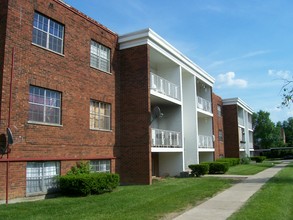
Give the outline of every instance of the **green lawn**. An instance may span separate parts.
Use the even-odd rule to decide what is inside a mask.
[[[262,171],[266,169],[275,165],[274,163],[270,162],[262,162],[264,163],[259,163],[243,164],[231,167],[229,169],[226,173],[227,174],[244,175],[253,175]]]
[[[216,193],[228,187],[233,183],[231,179],[225,179],[209,177],[203,178],[170,178],[161,180],[156,182],[152,185],[136,186],[120,186],[113,192],[100,195],[77,198],[78,197],[62,197],[34,202],[29,202],[5,205],[0,205],[0,219],[32,219],[36,220],[55,219],[64,219],[68,220],[75,219],[113,219],[117,220],[122,219],[158,219],[164,216],[168,213],[175,212],[179,212],[191,206],[195,206],[199,202],[212,196]]]
[[[254,195],[253,195],[241,210],[230,217],[229,220],[252,220],[250,219],[257,220],[277,220],[289,220],[293,219],[293,163],[292,163],[286,167],[279,172],[276,176],[271,179]]]

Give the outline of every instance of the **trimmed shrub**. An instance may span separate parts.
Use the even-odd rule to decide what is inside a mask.
[[[209,165],[207,164],[194,164],[187,166],[192,170],[191,173],[191,174],[197,176],[195,177],[199,177],[208,173],[209,171]]]
[[[59,177],[59,182],[61,193],[67,195],[82,196],[86,196],[92,194],[101,194],[106,192],[110,192],[115,188],[118,186],[119,182],[120,179],[118,174],[102,173],[91,173],[87,174],[67,175]]]
[[[267,158],[264,156],[253,156],[255,157],[251,157],[252,162],[253,161],[256,161],[256,163],[261,163]]]
[[[243,164],[250,164],[251,160],[248,156],[242,158],[241,159],[240,163]]]
[[[77,162],[75,166],[71,167],[70,171],[67,172],[67,175],[74,175],[85,174],[89,174],[90,172],[90,167],[89,162],[85,162],[82,161],[78,162]]]
[[[229,166],[234,166],[239,165],[240,161],[240,159],[238,158],[220,158],[222,159],[218,159],[214,162],[225,162],[229,163]]]
[[[209,164],[209,174],[223,174],[227,172],[229,168],[229,163],[227,162],[213,162]]]

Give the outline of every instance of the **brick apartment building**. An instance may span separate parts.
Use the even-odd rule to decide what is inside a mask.
[[[214,155],[215,159],[217,159],[225,157],[224,140],[224,122],[223,108],[223,102],[222,98],[213,93],[212,95],[213,111],[214,115],[213,120],[214,143],[215,154]]]
[[[225,121],[230,115],[225,113],[229,103],[212,93],[214,78],[186,57],[152,30],[147,29],[120,36],[72,7],[59,0],[41,0],[33,1],[11,0],[0,0],[0,80],[1,86],[0,95],[1,99],[0,114],[0,148],[2,156],[0,160],[0,200],[44,194],[56,188],[54,177],[65,173],[79,161],[89,161],[93,171],[119,173],[123,184],[151,184],[152,176],[175,176],[188,169],[188,165],[216,159],[225,156],[240,156],[225,150],[234,152],[234,148],[225,146],[230,125],[226,126]],[[7,148],[7,127],[12,131],[14,143]],[[250,109],[240,101],[239,106],[251,113]],[[235,129],[244,127],[236,122]]]
[[[252,118],[253,111],[244,101],[239,98],[235,98],[223,99],[215,94],[213,92],[213,111],[214,115],[213,120],[214,140],[215,158],[216,159],[224,157],[233,157],[240,158],[254,155],[253,141],[253,137]]]
[[[253,156],[254,151],[253,144],[253,136],[252,117],[253,111],[244,101],[239,98],[231,98],[227,99],[223,99],[224,133],[224,139],[225,157],[235,157],[240,158]]]
[[[129,182],[137,182],[138,175],[143,183],[151,183],[151,176],[174,176],[185,170],[188,170],[188,165],[205,161],[212,161],[214,156],[212,121],[213,114],[211,105],[213,80],[211,76],[187,58],[171,45],[150,29],[139,30],[119,37],[119,45],[121,57],[121,147],[121,164],[128,164],[121,167],[121,174],[126,175]],[[126,157],[132,152],[133,161]],[[132,173],[137,173],[136,178]]]
[[[117,124],[119,115],[119,101],[118,74],[118,36],[107,28],[60,1],[54,0],[25,1],[21,0],[0,0],[0,13],[1,19],[0,32],[1,114],[1,131],[2,137],[6,134],[6,127],[10,128],[14,137],[14,143],[11,147],[11,152],[2,156],[0,160],[0,200],[5,198],[7,190],[9,198],[23,197],[40,193],[46,193],[49,188],[54,188],[52,181],[53,176],[66,173],[72,165],[81,160],[89,160],[94,170],[101,171],[117,172],[116,158],[118,154],[119,138],[119,128]],[[2,138],[2,152],[6,144]]]

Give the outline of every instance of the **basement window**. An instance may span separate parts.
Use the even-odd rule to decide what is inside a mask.
[[[90,166],[91,172],[103,172],[110,173],[111,171],[111,161],[109,160],[91,160],[90,162]]]
[[[26,173],[26,193],[29,195],[34,194],[38,194],[54,192],[58,189],[58,185],[55,177],[60,175],[60,162],[58,161],[49,161],[47,162],[27,162]]]

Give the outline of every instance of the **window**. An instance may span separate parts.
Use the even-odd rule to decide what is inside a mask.
[[[27,163],[26,172],[26,190],[27,194],[42,193],[55,192],[58,188],[58,186],[55,177],[60,175],[60,162],[55,161],[52,161],[48,162],[29,162]]]
[[[60,118],[61,112],[61,93],[59,92],[41,88],[40,87],[30,86],[29,105],[29,121],[36,122],[54,124],[60,124],[61,122]]]
[[[33,43],[34,43],[40,46],[56,52],[59,53],[63,53],[63,46],[64,30],[64,26],[61,24],[36,12],[35,12],[34,16],[33,27]]]
[[[217,113],[220,118],[222,115],[222,109],[220,105],[217,105]]]
[[[106,103],[90,100],[90,127],[91,129],[110,130],[111,128],[110,123],[111,125],[111,105]]]
[[[91,67],[93,67],[106,72],[110,72],[110,49],[92,40],[91,43],[90,59],[90,63]]]
[[[245,140],[245,132],[244,128],[239,128],[239,137],[240,143],[246,143]]]
[[[92,172],[111,172],[111,161],[109,160],[93,160],[91,161],[90,162],[90,168]]]
[[[218,137],[219,141],[223,141],[223,134],[222,130],[219,130]]]

